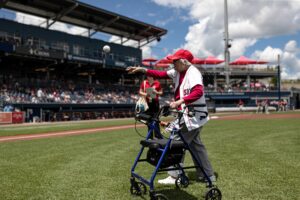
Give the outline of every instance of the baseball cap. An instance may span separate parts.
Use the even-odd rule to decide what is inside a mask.
[[[173,55],[167,56],[167,59],[172,61],[173,62],[174,60],[185,59],[189,61],[190,62],[192,62],[193,58],[193,56],[191,52],[187,50],[183,49],[178,49],[180,50],[176,51]]]

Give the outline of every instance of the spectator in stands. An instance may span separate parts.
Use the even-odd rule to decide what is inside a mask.
[[[159,95],[160,97],[163,93],[161,85],[159,81],[153,79],[155,78],[148,76],[147,75],[147,79],[142,82],[140,86],[139,93],[139,95],[143,96],[146,98],[149,108],[146,113],[152,116],[154,116],[158,113],[159,109]]]
[[[238,103],[239,111],[242,112],[243,112],[244,102],[240,99]]]
[[[261,101],[257,100],[256,99],[256,104],[257,108],[256,113],[258,113],[262,112],[262,108]]]
[[[266,114],[269,114],[269,100],[267,99],[264,100],[264,105],[265,109],[264,109]]]
[[[5,104],[3,111],[6,112],[13,112],[14,111],[14,107],[12,105],[8,104],[6,106]]]
[[[282,111],[287,111],[287,101],[286,100],[283,100],[281,101]]]
[[[266,108],[265,104],[266,104],[265,100],[263,100],[261,101],[262,113],[265,113],[266,112],[265,108]]]
[[[295,109],[295,105],[294,101],[291,101],[290,104],[290,109],[294,111]]]
[[[34,94],[31,99],[31,103],[38,103],[38,100],[36,96]]]
[[[41,101],[42,103],[42,99],[44,95],[44,94],[41,88],[39,88],[37,92],[37,97],[40,103]]]

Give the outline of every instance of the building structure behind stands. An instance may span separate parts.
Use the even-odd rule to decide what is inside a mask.
[[[71,0],[55,0],[49,1],[37,0],[33,1],[11,0],[0,0],[0,8],[21,12],[44,18],[46,20],[40,26],[26,25],[7,19],[0,18],[0,82],[2,86],[1,90],[0,107],[4,107],[8,104],[12,104],[16,108],[26,113],[26,121],[40,120],[45,121],[52,121],[124,117],[132,117],[134,113],[135,101],[141,79],[140,75],[128,75],[125,70],[126,66],[139,65],[142,60],[142,54],[141,47],[153,41],[160,41],[162,36],[166,34],[167,30],[77,1]],[[204,80],[208,103],[211,110],[224,107],[236,107],[238,100],[243,100],[247,106],[256,106],[257,101],[268,99],[272,101],[278,100],[278,96],[292,104],[296,108],[300,107],[300,99],[298,89],[291,93],[289,90],[284,90],[278,95],[276,85],[266,90],[259,90],[250,87],[250,83],[265,78],[273,79],[277,77],[276,67],[269,67],[265,70],[254,70],[250,68],[233,68],[230,73],[232,85],[246,83],[247,87],[228,90],[224,90],[225,78],[224,67],[220,66],[216,68],[205,68],[198,66],[204,75]],[[87,29],[87,36],[76,35],[49,29],[55,22],[62,22]],[[121,44],[112,43],[91,37],[97,32],[101,32],[120,37]],[[166,99],[170,100],[173,91],[169,87],[169,81],[163,82]],[[138,43],[136,48],[123,45],[129,40],[134,40]],[[108,53],[103,52],[101,48],[108,44],[112,50]],[[60,93],[60,98],[56,96]]]
[[[17,102],[11,102],[4,97],[3,104],[13,103],[15,107],[25,111],[28,119],[36,116],[47,121],[56,118],[74,119],[75,114],[87,119],[96,117],[100,118],[133,116],[134,107],[133,96],[121,90],[125,90],[136,93],[136,79],[124,73],[127,66],[137,65],[141,63],[142,57],[141,47],[153,41],[160,41],[162,36],[166,34],[167,30],[80,2],[69,0],[37,1],[1,0],[0,8],[8,9],[44,18],[45,22],[42,27],[22,24],[8,19],[0,18],[0,37],[1,75],[2,93],[10,93]],[[88,31],[87,37],[49,29],[55,22],[61,22],[84,28]],[[61,102],[53,102],[48,98],[41,98],[37,92],[45,93],[46,90],[61,92],[70,98]],[[120,37],[121,44],[110,43],[92,37],[97,31]],[[123,45],[127,40],[134,40],[138,43],[136,48]],[[129,97],[120,101],[113,99],[112,94],[119,95]],[[92,102],[84,97],[88,94],[98,94]],[[101,51],[104,45],[109,45],[111,50],[109,53]],[[107,100],[102,98],[101,92],[107,92]],[[128,89],[128,85],[135,86]]]

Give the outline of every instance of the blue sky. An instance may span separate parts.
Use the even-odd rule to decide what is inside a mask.
[[[144,56],[152,56],[161,58],[179,48],[186,48],[192,51],[198,57],[204,57],[213,55],[223,59],[224,44],[223,40],[224,22],[224,0],[183,0],[179,1],[169,0],[144,0],[136,1],[132,0],[122,1],[115,0],[105,1],[81,0],[84,2],[90,4],[139,20],[155,25],[159,26],[168,30],[168,34],[158,44],[152,44],[150,49],[144,49]],[[285,78],[300,79],[300,62],[299,49],[298,45],[300,41],[299,33],[300,29],[300,1],[290,0],[228,0],[229,26],[229,35],[232,40],[231,57],[232,61],[240,56],[244,55],[251,58],[269,61],[272,64],[276,64],[278,53],[281,57],[283,68],[282,76]]]
[[[167,29],[169,33],[158,43],[155,42],[143,48],[143,56],[161,58],[174,51],[179,48],[185,48],[190,50],[196,57],[206,57],[212,55],[223,59],[224,45],[223,37],[224,27],[224,0],[180,0],[180,1],[168,0],[80,0],[83,2],[89,4],[138,20]],[[272,64],[276,64],[278,53],[281,57],[282,63],[282,77],[292,79],[300,79],[300,62],[299,47],[300,37],[299,33],[300,29],[300,0],[228,0],[229,24],[229,35],[232,40],[231,57],[231,61],[243,55],[254,59],[258,59],[268,61]],[[76,34],[84,32],[77,28],[57,24],[54,28],[61,29],[69,29],[66,31]],[[109,41],[116,41],[118,38],[103,34],[96,34],[95,37]],[[24,16],[17,13],[15,17],[17,21],[24,21]],[[127,45],[132,45],[130,40]],[[32,19],[28,21],[32,24]]]
[[[165,52],[166,50],[170,53],[184,43],[184,38],[188,31],[188,27],[191,22],[190,20],[184,21],[178,19],[178,15],[180,15],[184,12],[180,9],[177,9],[160,6],[149,0],[140,0],[142,1],[133,0],[119,1],[121,0],[102,1],[86,0],[82,0],[82,2],[96,6],[134,19],[164,28],[168,30],[167,34],[157,45],[153,46],[153,55],[151,56],[161,57],[165,56]]]

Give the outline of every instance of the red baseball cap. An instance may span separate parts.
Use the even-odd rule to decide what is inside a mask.
[[[193,58],[194,58],[191,52],[187,50],[183,49],[179,49],[181,50],[176,51],[173,55],[167,56],[167,59],[172,61],[173,62],[174,60],[185,59],[189,61],[190,62],[192,62]]]

